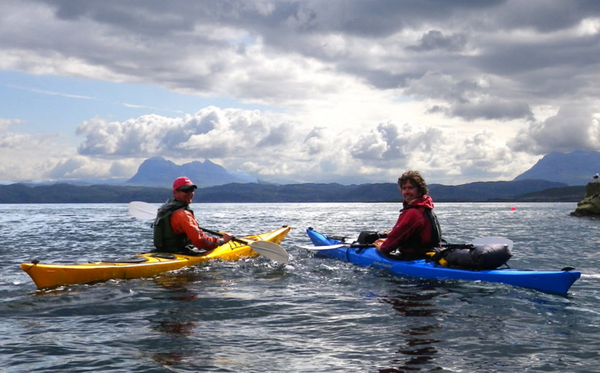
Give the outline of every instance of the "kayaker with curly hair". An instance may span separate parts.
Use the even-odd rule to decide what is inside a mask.
[[[187,177],[179,177],[173,183],[173,198],[169,200],[159,208],[154,224],[154,244],[157,251],[162,252],[188,254],[198,254],[203,252],[210,251],[223,244],[231,240],[233,236],[226,234],[219,238],[208,236],[199,227],[192,210],[189,206],[191,203],[197,186]]]
[[[434,206],[432,198],[428,194],[428,188],[424,179],[418,171],[406,171],[398,180],[398,184],[403,200],[403,207],[396,223],[386,239],[376,241],[375,246],[382,252],[388,254],[395,250],[399,250],[403,257],[409,259],[425,257],[425,253],[440,245],[441,233],[437,218],[433,212]]]

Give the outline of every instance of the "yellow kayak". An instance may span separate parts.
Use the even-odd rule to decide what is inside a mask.
[[[265,244],[269,242],[276,247],[287,235],[291,227],[286,226],[273,231],[253,236],[244,237],[243,241],[249,241],[241,244],[240,240],[231,241],[204,255],[198,256],[192,256],[176,254],[156,253],[139,254],[125,260],[104,261],[76,264],[45,264],[34,261],[30,263],[22,263],[21,268],[32,278],[38,289],[50,288],[65,285],[79,284],[104,281],[111,279],[128,279],[153,276],[162,273],[194,265],[215,259],[219,259],[227,261],[234,261],[244,257],[255,257],[259,255],[251,246],[253,241]],[[268,245],[259,245],[253,247],[260,249],[262,254],[263,247]],[[268,253],[263,255],[271,257]]]

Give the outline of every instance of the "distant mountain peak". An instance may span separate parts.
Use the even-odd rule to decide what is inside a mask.
[[[233,172],[209,160],[201,161],[193,161],[182,165],[178,165],[160,156],[156,156],[145,160],[139,167],[137,172],[132,178],[127,181],[127,184],[134,185],[161,187],[170,187],[174,179],[181,176],[188,176],[194,183],[200,187],[216,186],[231,183],[258,183],[257,179],[249,175],[242,172]]]
[[[590,181],[590,177],[600,171],[600,152],[580,150],[576,150],[569,153],[552,152],[546,155],[541,159],[530,169],[515,178],[514,181],[527,180],[544,180],[564,183],[571,186],[584,185]]]

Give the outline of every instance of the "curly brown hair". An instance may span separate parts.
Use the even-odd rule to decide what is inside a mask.
[[[409,181],[415,186],[416,186],[419,191],[422,195],[428,194],[428,188],[426,183],[424,179],[418,171],[409,170],[402,174],[402,176],[398,180],[398,184],[400,188],[403,184]]]

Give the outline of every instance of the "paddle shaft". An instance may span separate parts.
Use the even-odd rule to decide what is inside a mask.
[[[266,241],[256,241],[245,239],[239,239],[235,237],[232,237],[232,241],[248,245],[255,251],[261,255],[263,255],[271,259],[286,264],[289,260],[289,256],[287,252],[282,248],[278,245],[272,242]],[[222,237],[224,235],[222,233],[199,227],[204,231],[208,233],[213,235]]]
[[[201,230],[208,233],[221,237],[225,236],[222,233],[214,231],[201,227],[200,228]],[[234,237],[232,237],[232,240],[237,242],[246,244],[254,242],[256,242],[257,241],[245,240]]]

